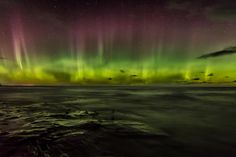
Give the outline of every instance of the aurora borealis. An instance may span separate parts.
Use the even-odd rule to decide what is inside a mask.
[[[236,79],[236,58],[235,54],[202,60],[196,59],[201,55],[222,50],[236,45],[236,22],[235,1],[210,0],[185,1],[171,0],[129,1],[83,0],[74,1],[70,0],[10,0],[6,1],[0,0],[0,81],[4,84],[123,84],[181,83],[233,83]]]

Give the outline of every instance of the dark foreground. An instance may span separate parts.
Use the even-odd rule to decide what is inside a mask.
[[[123,86],[116,87],[97,86],[95,87],[0,87],[0,157],[236,157],[236,88],[224,87],[132,87]]]

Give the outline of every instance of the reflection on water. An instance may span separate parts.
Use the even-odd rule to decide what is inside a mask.
[[[0,87],[0,157],[75,157],[79,156],[90,157],[127,157],[133,156],[137,157],[158,156],[163,157],[220,156],[225,157],[236,156],[236,150],[234,149],[236,145],[236,88],[230,87],[179,87],[135,86],[85,86],[81,87]]]

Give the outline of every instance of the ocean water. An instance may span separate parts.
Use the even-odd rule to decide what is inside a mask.
[[[236,88],[232,87],[208,87],[186,86],[89,86],[25,87],[0,87],[0,157],[201,157],[236,157]]]

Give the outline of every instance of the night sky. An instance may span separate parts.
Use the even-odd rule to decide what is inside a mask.
[[[127,0],[118,0],[114,1],[108,0],[0,0],[0,80],[4,83],[22,84],[81,83],[87,84],[94,83],[102,84],[111,83],[117,84],[124,83],[135,83],[184,82],[213,82],[218,83],[233,82],[236,78],[236,66],[234,54],[220,57],[201,60],[195,59],[202,55],[223,50],[236,45],[236,1],[232,0],[140,0],[133,1]]]

